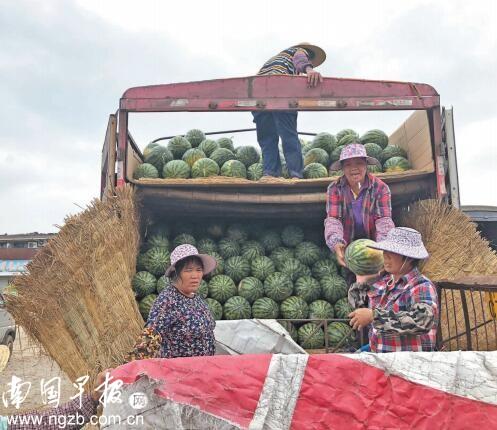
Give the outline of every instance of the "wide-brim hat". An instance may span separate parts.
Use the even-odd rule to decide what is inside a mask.
[[[202,262],[204,275],[207,275],[215,270],[217,263],[216,259],[210,255],[204,254],[199,254],[197,248],[192,245],[186,244],[177,246],[171,253],[170,258],[171,263],[165,272],[165,276],[169,276],[175,269],[176,264],[180,261],[186,258],[194,256],[199,258]]]
[[[5,368],[6,367],[10,357],[10,349],[5,345],[0,345],[0,372],[2,372]]]
[[[385,240],[376,243],[372,245],[368,245],[369,248],[390,252],[414,259],[422,260],[428,258],[429,254],[423,243],[421,234],[416,230],[405,227],[395,227],[388,232]]]
[[[295,48],[299,47],[307,50],[310,52],[311,56],[309,59],[314,68],[318,66],[324,62],[326,58],[326,54],[324,50],[321,48],[315,45],[305,42],[303,42],[296,45],[292,46],[292,48]]]
[[[353,143],[345,146],[342,150],[340,154],[340,160],[336,161],[330,166],[330,170],[340,170],[342,167],[342,161],[353,158],[364,158],[368,165],[375,165],[381,168],[381,163],[376,159],[372,157],[368,156],[365,148],[363,144],[357,143]]]

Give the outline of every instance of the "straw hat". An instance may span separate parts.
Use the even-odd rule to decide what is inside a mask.
[[[186,258],[193,256],[198,257],[202,262],[204,275],[208,274],[215,270],[217,263],[216,259],[206,254],[199,254],[197,248],[188,244],[184,244],[177,247],[172,251],[170,256],[171,264],[165,272],[165,276],[169,276],[175,269],[176,264],[180,261]]]
[[[300,47],[309,51],[311,55],[311,59],[310,57],[309,59],[312,64],[314,68],[318,66],[324,62],[326,58],[326,54],[324,50],[321,48],[315,45],[313,45],[307,42],[302,42],[302,43],[292,46],[292,48]]]
[[[5,368],[7,365],[8,361],[10,357],[10,352],[9,348],[5,345],[0,345],[0,372],[2,372]]]
[[[341,164],[343,160],[354,158],[362,158],[366,159],[367,164],[372,165],[376,165],[382,167],[379,161],[372,157],[368,156],[364,145],[357,143],[347,145],[342,149],[339,160],[334,162],[330,167],[330,170],[340,170],[342,166]]]
[[[429,255],[422,241],[421,234],[416,230],[405,227],[397,227],[390,230],[387,234],[386,239],[368,247],[371,248],[390,252],[411,258],[420,260],[428,258]]]

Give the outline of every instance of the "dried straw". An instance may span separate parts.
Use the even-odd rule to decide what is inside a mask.
[[[72,380],[88,373],[92,378],[101,370],[120,363],[133,344],[143,325],[131,287],[131,279],[135,271],[136,257],[139,244],[138,219],[132,187],[118,189],[115,196],[109,196],[105,201],[95,200],[80,214],[67,217],[58,234],[39,252],[28,266],[28,273],[17,277],[14,282],[14,292],[7,296],[7,308],[15,319]]]
[[[466,276],[491,275],[497,275],[497,253],[491,249],[487,240],[483,239],[477,230],[477,226],[461,211],[445,203],[434,200],[426,200],[415,203],[402,218],[402,225],[414,228],[420,232],[431,256],[422,267],[423,273],[435,282],[443,280],[449,281]],[[458,291],[448,293],[447,309],[442,312],[441,318],[442,335],[444,339],[455,334],[465,332],[461,295]],[[472,327],[492,319],[486,302],[482,304],[481,292],[465,292]],[[477,344],[477,336],[481,349],[482,339],[488,338],[488,344],[484,349],[493,350],[497,349],[497,342],[495,330],[483,326],[472,332],[473,349]],[[461,337],[458,344],[455,339],[449,343],[449,349],[466,349],[466,337]]]

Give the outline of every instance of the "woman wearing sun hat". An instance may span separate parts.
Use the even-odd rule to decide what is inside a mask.
[[[351,285],[348,295],[350,304],[356,309],[348,316],[352,318],[350,324],[355,330],[369,326],[369,344],[372,352],[419,351],[435,351],[438,320],[438,301],[436,289],[433,283],[419,271],[418,264],[429,256],[418,231],[404,227],[396,227],[389,231],[385,239],[369,247],[383,251],[385,271],[378,277],[357,276],[357,282]]]
[[[336,181],[330,184],[327,191],[326,218],[324,223],[325,229],[325,241],[332,252],[336,253],[338,263],[345,267],[344,254],[346,246],[355,240],[365,238],[377,241],[384,239],[386,235],[394,226],[392,219],[391,200],[391,193],[387,184],[367,171],[367,166],[380,164],[377,160],[368,156],[363,145],[358,143],[354,143],[346,146],[341,152],[339,160],[331,165],[330,170],[341,170],[345,173]]]
[[[213,257],[205,254],[199,254],[197,249],[193,245],[186,244],[176,247],[171,254],[171,263],[164,274],[171,279],[171,287],[166,288],[161,292],[151,308],[145,328],[132,353],[128,356],[127,360],[150,358],[165,358],[215,355],[215,341],[214,334],[215,322],[206,302],[197,292],[204,276],[215,270],[217,263]]]

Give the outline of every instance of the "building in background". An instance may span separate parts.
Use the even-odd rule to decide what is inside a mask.
[[[8,284],[12,278],[26,271],[26,266],[32,259],[39,249],[45,245],[49,239],[55,233],[50,233],[44,234],[36,232],[32,233],[9,235],[8,234],[0,235],[0,293]]]

